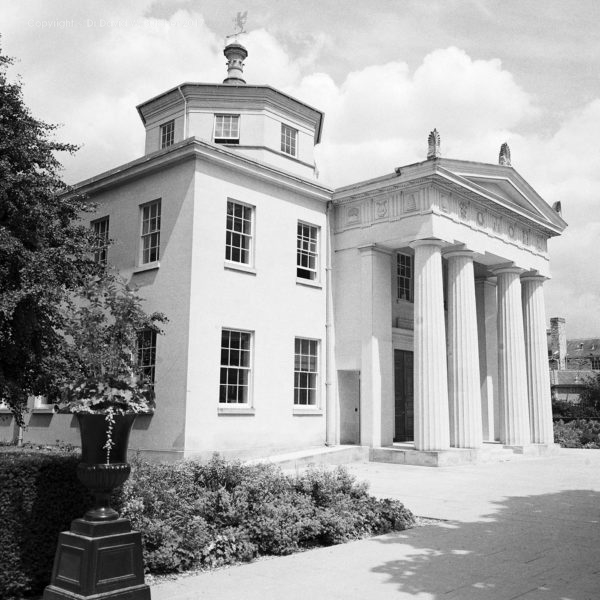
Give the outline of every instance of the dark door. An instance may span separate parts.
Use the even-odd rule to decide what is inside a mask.
[[[338,383],[340,403],[340,444],[360,444],[360,371],[354,371],[340,370],[338,373]]]
[[[394,441],[399,442],[410,441],[414,440],[414,405],[413,382],[413,352],[398,350],[394,350],[394,357],[395,389],[395,424]]]

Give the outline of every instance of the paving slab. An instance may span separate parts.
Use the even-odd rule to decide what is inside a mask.
[[[435,468],[378,463],[353,463],[346,467],[360,479],[369,481],[374,495],[401,499],[415,514],[444,520],[403,532],[256,562],[154,584],[152,588],[152,600],[238,599],[251,600],[342,600],[363,599],[474,600],[600,600],[600,450],[562,450],[558,456],[479,465]]]

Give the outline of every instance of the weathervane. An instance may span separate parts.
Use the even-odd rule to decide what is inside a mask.
[[[230,37],[235,37],[234,41],[237,42],[237,36],[243,33],[247,33],[244,28],[245,24],[247,20],[247,11],[243,12],[238,12],[235,18],[231,19],[234,25],[234,33],[231,34],[225,37],[227,41]]]

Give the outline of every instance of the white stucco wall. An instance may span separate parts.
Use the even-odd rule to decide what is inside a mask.
[[[325,291],[324,236],[326,232],[325,203],[307,200],[298,195],[198,160],[193,231],[191,306],[189,349],[189,368],[186,410],[186,454],[206,454],[216,450],[228,455],[258,455],[269,451],[322,445],[325,441],[325,329],[326,312]],[[252,404],[254,415],[222,414],[218,412],[221,331],[223,327],[253,332]],[[225,236],[227,198],[254,206],[254,274],[225,267]],[[319,396],[318,411],[293,410],[294,337],[319,339]],[[296,240],[298,220],[320,226],[320,283],[318,287],[299,284],[296,280]]]
[[[157,398],[157,406],[154,416],[138,416],[131,435],[130,450],[142,449],[160,458],[168,458],[175,453],[183,451],[187,365],[187,353],[193,210],[194,162],[190,160],[90,197],[98,206],[92,220],[109,215],[109,235],[114,241],[108,252],[108,263],[117,266],[126,281],[138,287],[140,296],[145,298],[144,309],[148,312],[163,311],[169,319],[163,336],[158,336],[155,390]],[[140,220],[140,205],[161,198],[161,223],[160,268],[134,273],[139,250]],[[57,441],[79,445],[79,433],[74,416],[35,412],[28,417],[28,427],[24,433],[24,440],[54,445]],[[5,418],[0,421],[0,439],[10,432],[10,422],[2,428],[2,421],[10,421]]]

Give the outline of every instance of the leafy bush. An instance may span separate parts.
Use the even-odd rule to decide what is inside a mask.
[[[554,424],[554,441],[564,448],[577,448],[600,449],[600,423],[596,421],[588,421],[580,419],[564,423],[562,420]]]
[[[19,598],[25,595],[39,592],[49,583],[59,532],[69,529],[71,520],[82,515],[91,504],[91,498],[76,477],[76,469],[79,459],[78,455],[56,452],[2,451],[0,458],[0,513],[2,517],[2,526],[0,530],[0,599]]]
[[[145,565],[148,572],[157,573],[179,572],[192,568],[212,567],[250,560],[259,555],[286,555],[304,548],[341,543],[349,540],[406,528],[414,525],[414,517],[399,501],[378,500],[368,495],[366,485],[358,483],[342,468],[331,470],[312,468],[299,477],[286,476],[277,467],[268,464],[244,465],[238,462],[227,462],[216,456],[207,463],[190,461],[174,465],[156,465],[137,460],[134,464],[134,473],[124,487],[120,502],[122,515],[130,519],[134,528],[142,531]]]
[[[132,474],[122,489],[115,492],[112,503],[142,534],[145,570],[155,574],[179,572],[195,568],[210,568],[251,560],[260,555],[282,555],[321,545],[329,545],[409,527],[414,524],[413,515],[398,501],[376,499],[368,494],[366,484],[359,483],[344,469],[311,468],[298,477],[285,476],[278,467],[269,464],[249,465],[226,461],[216,456],[207,463],[188,461],[170,465],[133,460]],[[49,583],[59,532],[69,529],[72,520],[81,517],[92,504],[92,499],[77,479],[76,468],[80,456],[74,453],[56,452],[11,451],[3,449],[0,464],[0,512],[4,519],[0,531],[0,600],[6,600],[40,592]]]
[[[600,418],[600,408],[596,407],[593,403],[582,400],[578,403],[561,400],[552,400],[552,410],[554,418],[569,419],[581,419]]]

